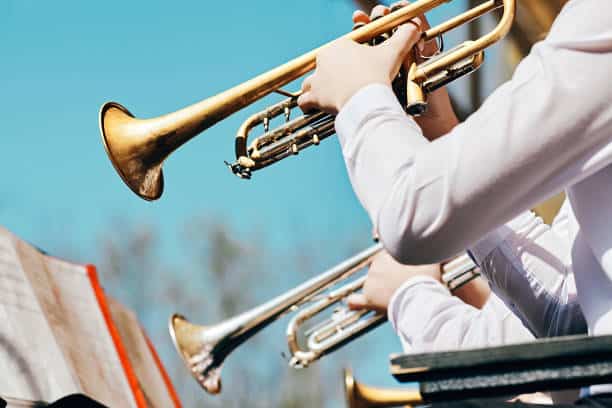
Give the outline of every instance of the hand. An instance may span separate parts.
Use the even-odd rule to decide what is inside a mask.
[[[403,265],[394,260],[385,250],[375,257],[370,267],[362,293],[354,294],[348,297],[348,306],[352,309],[370,309],[386,313],[389,302],[395,291],[406,281],[417,276],[428,276],[438,281],[441,279],[441,268],[439,264],[416,266]]]
[[[428,98],[428,108],[427,112],[419,117],[414,117],[417,123],[421,128],[426,139],[433,140],[450,132],[459,122],[452,106],[445,86],[431,93]],[[355,11],[353,15],[353,24],[366,24],[375,19],[388,14],[393,7],[409,5],[409,1],[400,1],[391,5],[391,8],[379,5],[375,6],[369,16],[364,12],[360,10]],[[426,56],[434,56],[438,51],[438,46],[435,40],[426,42],[420,41],[418,44],[420,54]],[[425,16],[421,15],[415,20],[422,30],[426,31],[430,26]],[[408,59],[404,63],[407,69],[413,60],[411,52]],[[416,62],[419,64],[422,60]]]
[[[416,23],[409,23],[399,27],[392,37],[382,44],[372,47],[360,44],[344,38],[337,40],[319,52],[317,56],[317,66],[315,72],[303,82],[302,87],[303,92],[297,102],[303,111],[321,110],[335,115],[357,91],[368,85],[378,83],[390,85],[397,74],[404,60],[409,56],[413,47],[419,39],[421,31]]]

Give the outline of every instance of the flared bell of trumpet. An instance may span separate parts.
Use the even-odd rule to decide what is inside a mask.
[[[221,390],[221,381],[220,377],[221,365],[227,353],[235,348],[233,347],[225,353],[219,351],[219,345],[223,343],[227,336],[226,335],[214,336],[214,328],[192,324],[184,317],[175,313],[169,320],[169,329],[173,343],[178,353],[182,358],[196,380],[209,394],[218,394]]]
[[[346,402],[348,408],[364,408],[403,407],[409,408],[415,405],[419,405],[424,402],[418,389],[398,389],[378,388],[364,385],[356,381],[350,369],[345,368],[343,373],[344,375],[344,383]]]
[[[108,102],[102,106],[100,113],[100,128],[104,146],[108,156],[117,172],[128,187],[135,193],[142,198],[149,201],[158,199],[163,192],[164,180],[161,166],[166,156],[166,152],[156,149],[156,144],[149,133],[150,129],[146,122],[137,119],[123,106],[115,102]]]
[[[156,200],[162,195],[164,184],[162,165],[165,159],[178,148],[197,135],[231,114],[247,103],[236,94],[242,91],[239,86],[174,112],[149,119],[137,119],[128,109],[116,102],[105,103],[100,110],[99,123],[105,149],[114,167],[123,180],[132,191],[145,200]]]

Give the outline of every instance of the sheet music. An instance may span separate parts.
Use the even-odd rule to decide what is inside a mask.
[[[0,372],[2,376],[0,383],[0,394],[23,399],[53,401],[72,393],[83,393],[111,407],[136,407],[135,400],[100,308],[85,267],[62,261],[45,255],[0,227]]]
[[[168,388],[149,348],[143,332],[135,314],[117,301],[110,297],[107,298],[113,319],[119,331],[137,376],[138,380],[147,400],[147,405],[152,408],[162,408],[171,407],[175,405],[170,396]]]
[[[0,228],[0,371],[2,378],[0,382],[0,394],[21,397],[33,400],[54,400],[66,394],[78,391],[79,387],[65,361],[45,318],[44,314],[24,273],[16,251],[16,239],[6,229]],[[44,373],[54,373],[48,376]]]
[[[110,407],[132,407],[136,406],[134,397],[99,305],[85,267],[73,264],[49,257],[39,256],[37,250],[24,243],[19,243],[19,256],[30,264],[23,267],[32,285],[62,354],[72,371],[73,377],[78,379],[81,392]]]

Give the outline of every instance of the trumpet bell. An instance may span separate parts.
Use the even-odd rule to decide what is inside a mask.
[[[198,336],[197,327],[189,322],[183,315],[175,314],[171,316],[169,323],[169,331],[174,345],[179,354],[184,360],[189,361],[191,357],[199,350],[200,345],[197,350],[193,350],[193,345],[196,344],[195,340]]]
[[[219,394],[221,390],[220,370],[222,368],[216,364],[214,349],[216,345],[216,342],[209,343],[203,338],[206,331],[206,327],[192,324],[184,316],[177,314],[173,314],[169,321],[169,331],[175,348],[198,383],[210,394]]]
[[[423,404],[423,399],[418,389],[413,388],[399,389],[392,389],[372,387],[358,382],[354,377],[350,369],[344,368],[344,379],[345,397],[348,408],[379,408],[404,406],[406,408],[410,408],[414,406]]]
[[[115,169],[125,183],[135,194],[148,201],[156,200],[161,196],[164,186],[164,180],[161,166],[165,158],[154,143],[147,143],[148,129],[146,122],[135,118],[128,109],[116,102],[108,102],[103,105],[100,111],[100,127],[103,143],[108,156]]]
[[[350,408],[359,408],[359,402],[355,388],[355,380],[351,369],[347,368],[343,368],[344,386],[345,396],[346,402],[346,406]]]

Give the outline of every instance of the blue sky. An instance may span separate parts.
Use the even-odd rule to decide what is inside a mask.
[[[78,256],[80,262],[99,262],[97,245],[99,234],[111,232],[117,218],[155,225],[163,236],[160,249],[164,258],[180,263],[181,250],[176,243],[177,230],[195,214],[224,220],[238,232],[263,230],[274,249],[290,248],[300,242],[323,242],[319,248],[326,262],[342,259],[335,249],[347,247],[346,242],[362,247],[370,244],[370,222],[351,190],[336,139],[331,137],[320,146],[256,174],[250,182],[233,177],[222,162],[233,159],[233,137],[239,125],[251,112],[240,112],[196,138],[172,155],[165,165],[166,187],[162,200],[151,203],[140,200],[124,186],[105,155],[98,129],[98,108],[107,100],[117,100],[139,117],[150,117],[169,112],[231,87],[334,38],[350,29],[351,2],[338,0],[233,2],[188,1],[65,1],[4,0],[0,2],[0,166],[0,219],[3,225],[25,239],[58,256]],[[380,383],[393,384],[386,374],[386,363],[360,376]],[[463,0],[445,8],[446,12],[462,7]],[[393,338],[386,337],[387,348],[398,347]],[[436,12],[431,19],[440,21]]]
[[[0,20],[2,38],[0,76],[3,146],[3,167],[14,176],[1,179],[0,214],[9,229],[45,248],[55,249],[57,233],[66,234],[86,251],[92,249],[91,237],[117,215],[153,221],[168,230],[195,212],[213,214],[243,228],[263,224],[280,243],[290,228],[313,237],[331,229],[338,236],[369,230],[368,221],[349,188],[336,140],[325,143],[317,153],[304,153],[300,159],[287,161],[247,182],[231,176],[222,161],[232,159],[234,133],[246,114],[238,114],[202,135],[171,157],[166,164],[166,193],[157,203],[144,203],[125,189],[105,156],[99,137],[97,118],[99,106],[106,100],[118,100],[140,117],[155,116],[182,107],[245,80],[344,32],[351,7],[344,2],[294,5],[290,14],[285,1],[250,2],[237,8],[193,1],[178,7],[159,1],[143,3],[111,1],[99,3],[73,1],[61,2],[9,1]],[[345,20],[345,24],[321,24],[325,20],[332,22]],[[302,28],[294,30],[297,20]]]
[[[229,7],[219,2],[185,1],[178,5],[165,1],[136,2],[107,1],[103,3],[75,1],[51,2],[5,0],[0,7],[0,50],[1,134],[5,177],[0,180],[0,215],[8,228],[44,248],[56,249],[58,234],[75,242],[86,253],[94,248],[93,236],[118,215],[155,222],[168,232],[194,212],[222,217],[238,227],[264,226],[279,245],[288,239],[287,233],[296,231],[313,238],[331,234],[341,239],[361,233],[368,242],[369,222],[350,188],[335,138],[324,142],[316,153],[312,150],[262,172],[248,182],[231,176],[222,161],[232,159],[234,132],[249,113],[240,112],[189,143],[172,156],[165,165],[166,189],[163,199],[151,204],[137,199],[122,184],[106,157],[100,142],[97,117],[100,104],[108,100],[118,100],[140,117],[151,117],[178,109],[250,78],[344,33],[350,25],[351,1],[326,1],[296,2],[289,6],[284,1],[245,2]]]

